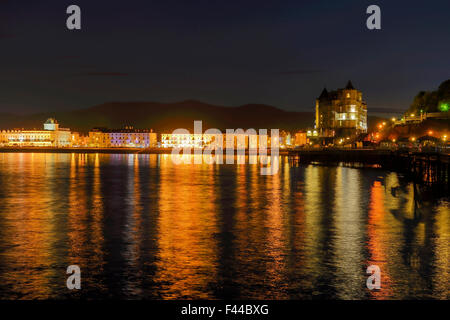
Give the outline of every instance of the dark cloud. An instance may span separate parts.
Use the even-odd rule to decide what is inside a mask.
[[[323,70],[307,69],[300,69],[296,70],[292,70],[275,72],[272,74],[279,75],[304,75],[318,73],[324,72]]]
[[[68,55],[66,56],[62,56],[58,57],[59,59],[64,60],[75,60],[81,58],[78,56],[74,56]]]
[[[128,73],[118,72],[87,72],[85,73],[80,73],[75,75],[80,76],[90,76],[107,77],[122,77],[130,75]]]
[[[14,38],[17,37],[13,34],[0,32],[0,39],[7,39]]]

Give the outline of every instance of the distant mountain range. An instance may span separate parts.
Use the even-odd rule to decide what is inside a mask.
[[[203,120],[203,130],[210,128],[217,128],[221,130],[243,128],[267,129],[276,128],[291,131],[313,127],[314,123],[314,112],[296,112],[286,111],[272,106],[260,104],[250,104],[234,107],[217,106],[193,100],[187,100],[182,102],[172,103],[144,102],[110,102],[83,109],[72,111],[48,112],[22,116],[4,113],[0,115],[0,129],[29,128],[41,129],[44,121],[50,117],[56,118],[62,127],[67,127],[75,131],[87,132],[94,127],[121,128],[125,126],[132,126],[138,129],[148,128],[160,132],[168,132],[178,128],[185,128],[192,131],[194,120]],[[369,118],[369,124],[376,122],[380,118]]]

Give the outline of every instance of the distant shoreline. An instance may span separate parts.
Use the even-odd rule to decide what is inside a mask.
[[[156,154],[164,154],[171,153],[171,150],[166,148],[106,148],[83,148],[65,147],[61,148],[51,147],[0,147],[0,153],[104,153],[111,154],[115,153],[122,154],[147,153]]]
[[[70,147],[66,148],[44,147],[0,147],[0,153],[91,153],[114,154],[172,154],[172,148],[76,148]],[[287,155],[289,151],[285,150],[279,150],[279,155]],[[267,154],[270,154],[270,148],[267,149]],[[246,150],[244,154],[248,155],[248,150]],[[223,154],[226,155],[226,150],[223,150]],[[180,150],[180,155],[182,152]],[[193,153],[193,150],[190,151]]]

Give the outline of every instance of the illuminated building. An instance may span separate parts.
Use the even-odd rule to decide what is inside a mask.
[[[87,147],[89,144],[89,136],[81,135],[80,133],[76,132],[72,132],[72,146],[75,147]]]
[[[223,150],[227,147],[227,143],[230,144],[230,148],[235,149],[255,149],[259,148],[259,144],[261,137],[260,135],[256,134],[256,131],[248,130],[246,131],[236,132],[228,136],[229,142],[227,140],[227,134],[200,134],[180,133],[176,134],[170,133],[165,133],[161,134],[161,141],[160,146],[164,148],[194,148],[215,147],[222,146]],[[284,143],[291,140],[290,135],[284,137]],[[270,137],[267,137],[266,144],[270,146]],[[219,136],[221,140],[217,140],[218,136]]]
[[[90,147],[107,148],[127,147],[138,148],[144,148],[155,147],[157,144],[157,134],[151,130],[143,129],[135,129],[132,127],[126,127],[122,129],[117,129],[95,128],[89,132],[88,144]]]
[[[54,118],[49,118],[44,124],[44,130],[4,130],[1,132],[0,143],[4,146],[20,146],[43,147],[70,147],[72,143],[72,136],[69,128],[60,128],[58,123]]]
[[[110,147],[110,143],[109,136],[100,129],[94,129],[89,132],[88,142],[88,146],[91,147],[101,148]]]
[[[295,140],[294,144],[296,147],[306,145],[308,142],[307,133],[302,131],[300,131],[295,134]]]
[[[211,144],[214,138],[215,140],[215,135],[203,134],[190,134],[186,133],[186,134],[182,133],[176,134],[171,133],[169,134],[165,133],[161,135],[161,147],[166,148],[175,148],[173,147],[182,148],[202,148],[206,146]]]
[[[319,97],[316,101],[316,115],[315,124],[320,136],[325,137],[344,136],[355,135],[367,132],[367,105],[362,99],[362,92],[355,89],[349,80],[345,88],[329,92],[325,88]]]
[[[288,148],[293,147],[293,140],[291,135],[289,132],[282,130],[281,132],[280,130],[279,137],[280,139],[279,144],[280,148]]]
[[[317,129],[308,129],[306,133],[306,135],[308,138],[312,138],[317,137],[319,136],[318,131]]]

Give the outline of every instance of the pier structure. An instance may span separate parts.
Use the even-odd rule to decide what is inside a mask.
[[[304,165],[312,163],[329,164],[340,164],[352,166],[362,166],[366,165],[375,166],[402,173],[411,177],[414,181],[426,184],[439,185],[444,185],[450,188],[450,180],[449,176],[450,168],[450,153],[442,152],[423,152],[404,150],[397,150],[393,151],[389,150],[369,149],[305,149],[301,150],[291,150],[288,154],[291,165]]]

